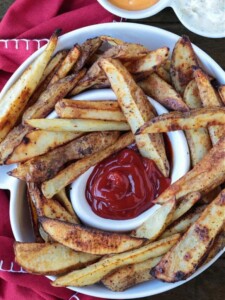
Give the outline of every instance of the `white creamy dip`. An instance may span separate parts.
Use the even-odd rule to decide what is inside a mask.
[[[225,0],[175,0],[173,3],[183,22],[188,24],[192,27],[199,31],[214,34],[221,34],[225,33]]]

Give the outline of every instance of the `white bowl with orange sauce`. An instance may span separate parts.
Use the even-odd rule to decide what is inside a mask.
[[[169,5],[170,0],[97,0],[105,9],[118,16],[129,19],[139,19],[149,17],[154,15]]]

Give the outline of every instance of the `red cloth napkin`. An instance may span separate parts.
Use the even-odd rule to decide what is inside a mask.
[[[89,25],[114,21],[119,19],[106,11],[94,0],[54,0],[50,1],[42,0],[16,0],[10,8],[3,19],[0,24],[0,90],[11,75],[23,61],[47,41],[56,28],[61,28],[63,33]],[[0,294],[0,299],[14,300],[15,299],[19,300],[30,299],[35,300],[44,299],[49,300],[62,299],[93,300],[97,298],[75,293],[65,288],[55,288],[51,286],[49,281],[46,277],[33,275],[25,273],[14,261],[14,257],[13,246],[14,240],[10,225],[9,216],[9,195],[4,191],[0,191]]]

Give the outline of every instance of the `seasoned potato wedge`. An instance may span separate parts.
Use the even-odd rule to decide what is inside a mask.
[[[122,64],[118,60],[110,59],[105,59],[101,61],[101,66],[105,72],[117,97],[118,102],[130,126],[133,133],[135,133],[138,128],[154,116],[154,110],[147,98],[141,89],[136,84],[132,78],[130,74]],[[143,156],[151,159],[155,162],[157,166],[164,176],[168,177],[169,173],[169,164],[166,156],[164,144],[163,139],[161,135],[142,135],[135,138],[137,146],[140,152]]]
[[[199,90],[199,94],[204,107],[211,108],[217,107],[221,107],[222,103],[214,89],[211,84],[208,76],[199,68],[195,68],[194,71],[194,76]],[[214,146],[219,140],[219,139],[225,135],[225,127],[223,126],[216,126],[216,123],[215,126],[210,126],[209,128],[209,132],[212,143]]]
[[[13,152],[6,161],[6,164],[10,164],[18,162],[23,162],[28,160],[32,158],[43,154],[48,152],[57,147],[67,143],[72,140],[82,135],[80,133],[66,132],[55,132],[40,130],[36,130],[30,132],[24,137],[19,145],[15,148]]]
[[[225,85],[221,85],[223,86],[220,86],[218,90],[221,97],[221,99],[225,105]]]
[[[61,63],[59,67],[56,71],[49,84],[51,84],[50,85],[63,78],[69,73],[75,64],[78,60],[81,54],[81,50],[79,45],[75,44],[70,50],[64,59]]]
[[[206,205],[202,205],[194,208],[180,218],[178,219],[169,226],[168,227],[160,237],[161,238],[165,238],[178,233],[181,234],[185,233],[188,229],[200,216],[203,211],[206,207]]]
[[[50,39],[50,40],[44,51],[40,55],[24,72],[19,78],[8,90],[3,96],[0,100],[0,143],[16,123],[20,117],[30,97],[38,85],[41,78],[43,74],[44,70],[48,63],[56,47],[58,38],[58,32],[55,32]]]
[[[157,257],[155,258],[151,258],[145,261],[139,263],[127,265],[116,270],[111,274],[107,275],[103,278],[101,282],[108,288],[113,291],[120,292],[125,290],[139,283],[147,281],[152,279],[152,277],[150,273],[150,270],[160,261],[161,257]]]
[[[142,72],[153,72],[155,67],[162,64],[168,57],[169,53],[169,48],[165,47],[164,47],[151,51],[145,56],[131,63],[128,67],[128,71],[133,74],[139,73]]]
[[[225,108],[223,107],[217,108],[219,107],[213,107],[211,108],[204,108],[194,109],[190,111],[182,113],[177,111],[164,114],[156,117],[152,119],[148,122],[143,125],[138,132],[143,134],[150,133],[157,133],[173,131],[180,130],[186,130],[197,129],[201,127],[207,127],[211,125],[225,125]]]
[[[176,90],[182,95],[187,85],[191,80],[193,77],[193,66],[198,66],[198,62],[190,41],[188,37],[186,36],[182,36],[177,42],[173,50],[171,61],[170,75],[171,75],[172,82]]]
[[[118,253],[130,250],[141,246],[146,240],[141,238],[135,238],[128,235],[116,233],[106,232],[95,229],[89,228],[76,224],[61,221],[58,219],[53,219],[43,217],[39,218],[42,228],[56,241],[70,248],[75,250],[89,253],[102,255],[107,254]]]
[[[39,217],[44,216],[52,219],[56,219],[76,224],[79,223],[79,220],[75,213],[72,216],[57,200],[53,199],[48,199],[44,197],[36,184],[32,183],[28,183],[27,185],[28,189],[31,199],[35,206],[37,211],[37,214]]]
[[[55,275],[64,274],[71,271],[84,267],[96,261],[101,257],[96,255],[85,253],[80,252],[76,252],[60,244],[56,243],[25,243],[15,242],[14,246],[15,258],[16,262],[25,270],[30,273],[45,275]]]
[[[28,120],[26,119],[39,118],[46,117],[54,108],[55,104],[61,99],[65,97],[73,87],[77,84],[80,79],[84,76],[85,72],[84,69],[77,74],[70,75],[59,80],[53,84],[48,87],[40,96],[38,100],[30,107],[24,112],[23,117],[23,121]]]
[[[76,100],[62,99],[56,104],[55,108],[56,112],[60,118],[73,119],[96,119],[100,120],[119,121],[127,121],[121,110],[117,102],[118,101],[112,101],[108,100],[104,101],[82,101]]]
[[[53,178],[47,181],[42,184],[42,191],[46,198],[50,198],[60,191],[63,188],[75,180],[79,176],[89,169],[92,165],[93,166],[104,159],[117,151],[121,150],[131,144],[134,140],[133,134],[129,132],[121,136],[113,145],[109,146],[105,145],[107,148],[100,151],[86,158],[84,158],[70,165],[61,171]]]
[[[150,241],[153,241],[157,239],[157,237],[161,235],[164,230],[171,221],[175,210],[176,208],[176,200],[173,198],[167,202],[157,209],[157,211],[150,216],[143,224],[132,232],[132,236],[146,238]]]
[[[125,266],[131,264],[142,262],[148,259],[158,257],[162,255],[168,251],[179,239],[180,235],[176,235],[156,242],[150,243],[137,249],[118,254],[103,258],[98,262],[91,265],[83,269],[78,272],[74,271],[66,275],[60,277],[55,280],[52,284],[54,286],[83,286],[95,283],[103,279],[106,275],[120,267]]]
[[[76,215],[71,203],[71,202],[68,197],[66,191],[66,189],[64,188],[56,194],[55,197],[60,204],[73,216],[74,215]],[[77,219],[77,223],[79,224],[80,222],[78,218]]]
[[[225,178],[224,167],[225,169],[225,136],[211,149],[197,165],[191,170],[177,181],[167,188],[156,200],[157,203],[163,203],[175,195],[177,200],[178,199],[192,192],[197,191],[201,193],[201,195],[205,195],[224,182]]]
[[[130,127],[126,122],[108,121],[102,120],[80,119],[29,119],[31,120],[26,120],[26,124],[27,124],[32,127],[41,129],[46,130],[60,132],[64,131],[73,132],[90,132],[97,131],[114,130],[127,131],[131,128]]]
[[[171,110],[186,111],[190,110],[186,104],[185,104],[181,97],[172,86],[165,81],[159,76],[155,73],[152,73],[148,78],[144,80],[139,82],[138,84],[143,90],[146,94],[154,99],[160,103],[164,106]]]
[[[225,220],[225,191],[224,189],[214,201],[209,204],[198,219],[188,230],[178,242],[161,260],[158,265],[151,270],[151,274],[156,278],[168,282],[176,282],[187,278],[201,265],[213,242],[217,235],[223,227]]]
[[[67,163],[72,160],[80,159],[91,155],[97,152],[104,147],[110,146],[117,140],[119,136],[119,132],[112,131],[110,132],[96,132],[85,135],[79,138],[75,139],[71,142],[67,144],[52,150],[45,154],[34,158],[29,160],[24,163],[19,165],[16,169],[10,171],[10,175],[18,178],[25,181],[30,182],[43,182],[55,176],[63,166]]]

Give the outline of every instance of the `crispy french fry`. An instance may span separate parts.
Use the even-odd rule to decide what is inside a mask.
[[[154,116],[154,110],[151,105],[147,98],[141,89],[136,84],[132,78],[130,74],[122,64],[118,60],[110,59],[103,59],[100,64],[107,76],[116,95],[120,106],[128,122],[131,127],[132,132],[135,133],[138,128]],[[163,140],[161,135],[145,135],[141,136],[136,136],[135,140],[138,148],[140,152],[143,156],[151,159],[155,162],[157,166],[164,176],[168,176],[169,172],[169,166],[165,151]]]
[[[172,199],[168,201],[164,204],[154,213],[139,227],[133,231],[132,232],[132,236],[146,238],[150,241],[153,241],[157,239],[157,237],[161,235],[164,230],[171,221],[175,210],[176,208],[176,201],[173,197]]]
[[[106,254],[119,253],[133,249],[141,246],[147,240],[140,238],[135,238],[125,234],[114,233],[101,231],[96,229],[89,228],[76,224],[69,223],[67,222],[63,222],[58,219],[52,219],[41,217],[39,219],[41,223],[44,230],[56,241],[74,250],[79,251],[95,254],[102,255]]]
[[[40,234],[39,229],[39,224],[37,210],[31,198],[29,191],[27,189],[26,197],[27,195],[27,201],[29,208],[32,226],[33,227],[33,231],[36,243],[37,242],[43,242],[43,240]]]
[[[86,64],[87,62],[100,47],[102,45],[102,41],[100,37],[96,37],[86,40],[81,46],[81,54],[73,69],[73,72],[76,73],[80,71]]]
[[[152,279],[152,277],[150,273],[150,270],[160,261],[161,257],[157,257],[155,258],[151,258],[145,261],[139,263],[127,265],[116,270],[111,274],[105,276],[101,282],[108,288],[113,291],[120,292],[125,290],[139,283],[147,281]]]
[[[102,120],[80,119],[29,119],[31,120],[26,120],[26,124],[27,124],[32,127],[41,129],[46,130],[60,132],[64,131],[75,132],[90,132],[97,131],[114,130],[127,131],[131,128],[130,127],[126,122],[108,121]]]
[[[55,148],[67,143],[72,140],[82,135],[80,133],[66,132],[55,132],[40,130],[36,130],[29,133],[23,138],[21,143],[15,148],[11,156],[6,160],[5,164],[10,164],[18,162],[23,162],[28,160],[34,157],[41,155],[50,151]]]
[[[56,47],[58,38],[58,32],[55,32],[52,36],[48,44],[43,52],[39,56],[24,72],[20,77],[8,90],[3,96],[0,100],[0,143],[16,123],[20,117],[30,97],[36,88],[43,74],[44,70],[50,59]]]
[[[30,129],[30,127],[29,126],[20,124],[12,129],[8,134],[4,140],[0,143],[0,164],[3,164],[14,150],[22,141],[25,136],[29,133]]]
[[[123,44],[115,46],[111,48],[104,52],[90,68],[87,72],[85,76],[81,79],[79,83],[70,93],[71,95],[75,95],[97,84],[97,85],[103,83],[108,84],[108,81],[105,74],[99,66],[100,61],[104,58],[113,57],[111,58],[116,58],[120,59],[124,61],[128,61],[131,60],[131,61],[139,59],[145,56],[149,51],[149,50],[142,46],[137,44],[127,43],[123,43]]]
[[[170,75],[171,75],[172,82],[176,90],[182,95],[187,85],[191,80],[193,77],[193,66],[198,66],[198,62],[190,41],[188,37],[186,36],[182,36],[177,42],[173,50],[171,61]]]
[[[23,243],[15,242],[14,246],[15,258],[16,262],[25,270],[30,273],[45,275],[55,275],[64,274],[73,270],[79,269],[97,261],[101,257],[96,255],[79,252],[76,252],[64,246],[57,243]]]
[[[59,67],[56,71],[54,75],[49,84],[53,84],[57,81],[61,79],[67,75],[71,70],[78,60],[81,54],[81,50],[79,45],[77,44],[73,46],[73,47],[68,53],[67,55],[61,63]]]
[[[103,42],[106,42],[113,46],[125,44],[123,43],[125,42],[117,38],[105,35],[101,35],[100,38]]]
[[[221,85],[223,86],[220,86],[218,90],[220,95],[221,99],[225,105],[225,85]]]
[[[37,87],[32,95],[29,100],[24,110],[24,112],[37,101],[40,96],[47,88],[54,75],[60,64],[67,54],[69,52],[66,50],[60,50],[62,51],[58,51],[52,58],[48,64],[44,71],[41,79]]]
[[[165,238],[178,233],[181,234],[185,233],[188,229],[200,216],[203,211],[206,207],[206,205],[201,205],[203,206],[198,206],[193,209],[189,212],[178,219],[169,226],[160,237],[160,239],[163,238]]]
[[[72,160],[80,159],[91,155],[97,152],[103,148],[111,145],[115,143],[119,136],[119,132],[110,131],[112,132],[94,132],[73,140],[73,141],[67,144],[52,150],[45,154],[34,158],[29,160],[24,163],[19,165],[16,169],[12,170],[9,174],[22,180],[29,182],[43,182],[55,176],[63,166],[67,163]]]
[[[188,130],[197,129],[201,127],[207,127],[213,125],[225,125],[225,108],[223,107],[217,108],[219,107],[214,107],[210,108],[204,108],[194,109],[190,111],[182,113],[183,112],[172,112],[161,115],[156,117],[152,119],[148,122],[143,125],[138,132],[143,134],[150,133],[157,133],[173,131],[180,130]]]
[[[165,62],[160,65],[155,67],[155,73],[160,77],[166,82],[171,85],[172,83],[170,74],[169,70],[166,69],[166,65],[168,61],[167,59]]]
[[[163,47],[149,52],[146,56],[135,61],[128,65],[128,71],[133,74],[143,72],[153,72],[155,67],[162,64],[168,57],[169,53],[169,48],[167,47]]]
[[[78,272],[74,271],[58,278],[51,284],[54,286],[83,286],[93,284],[101,280],[108,274],[112,271],[120,267],[125,266],[130,264],[139,263],[151,258],[159,257],[168,251],[178,240],[180,236],[179,235],[175,235],[166,239],[151,243],[134,250],[129,251],[108,257],[104,258],[98,262],[91,265],[83,269]]]
[[[206,260],[206,263],[216,256],[220,251],[224,249],[225,245],[225,225],[224,225],[221,231],[215,240],[210,251],[208,256]]]
[[[68,198],[66,191],[66,189],[64,188],[56,194],[55,197],[62,206],[72,215],[76,215],[71,203],[71,202]],[[77,224],[81,223],[80,222],[77,216]]]
[[[85,74],[85,70],[81,70],[78,74],[70,75],[66,77],[59,80],[53,84],[48,87],[47,90],[44,91],[36,102],[24,112],[23,117],[23,121],[24,121],[28,119],[45,117],[53,110],[56,103],[58,101],[67,95],[69,91],[73,88],[84,75]]]
[[[40,217],[44,216],[52,219],[56,219],[69,222],[75,224],[79,223],[79,221],[76,215],[75,214],[71,215],[57,200],[52,199],[48,199],[44,197],[38,187],[33,183],[28,183],[27,185],[28,189],[31,199],[35,206],[36,207],[38,216]]]
[[[46,198],[50,198],[57,193],[63,188],[75,180],[79,176],[89,169],[92,165],[93,166],[98,163],[112,154],[124,148],[133,143],[134,139],[133,134],[129,132],[123,135],[112,145],[86,158],[84,158],[70,165],[66,168],[61,171],[53,178],[47,181],[42,184],[42,191]]]
[[[188,230],[178,242],[162,259],[157,266],[152,269],[151,273],[155,278],[169,282],[176,282],[188,278],[202,263],[211,246],[213,241],[224,225],[225,219],[225,192],[224,189],[214,201],[206,207],[206,208],[198,219]]]
[[[139,82],[138,84],[143,90],[146,94],[156,100],[164,106],[168,108],[168,109],[182,111],[189,111],[188,107],[183,101],[180,95],[176,92],[172,86],[165,81],[159,76],[155,73],[152,73],[148,78],[144,80]]]
[[[118,101],[105,100],[107,101],[82,101],[76,100],[62,99],[56,104],[55,108],[56,112],[60,118],[66,118],[71,119],[69,118],[76,119],[74,118],[83,119],[94,119],[114,121],[127,121],[123,114],[117,102]]]
[[[194,193],[187,194],[184,198],[179,201],[174,212],[170,223],[171,223],[178,219],[182,216],[188,211],[200,200],[201,196],[202,195],[198,192],[192,192]]]
[[[194,75],[199,91],[200,97],[204,107],[211,108],[217,107],[221,107],[222,106],[222,102],[221,101],[218,97],[213,87],[212,86],[208,77],[200,68],[195,68],[194,71]],[[210,126],[209,128],[209,132],[212,143],[214,146],[219,140],[219,139],[225,135],[225,127],[223,126],[216,126],[216,123],[215,126]]]
[[[165,202],[169,199],[174,196],[178,199],[192,192],[196,191],[201,193],[201,195],[205,195],[224,182],[225,178],[224,167],[225,169],[225,136],[210,150],[198,164],[194,166],[194,168],[166,189],[156,200],[156,202],[161,204]]]

